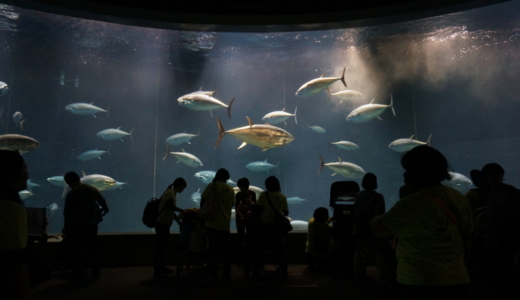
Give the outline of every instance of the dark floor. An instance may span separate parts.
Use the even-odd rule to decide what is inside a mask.
[[[397,299],[395,291],[391,286],[376,283],[374,267],[368,267],[369,279],[362,281],[354,281],[346,276],[333,276],[322,274],[310,273],[306,265],[289,265],[289,281],[285,286],[276,282],[273,266],[266,266],[260,277],[261,281],[260,285],[254,285],[244,279],[241,266],[233,265],[232,269],[231,280],[215,283],[211,283],[206,276],[204,269],[195,266],[188,270],[182,270],[180,278],[174,275],[168,280],[152,279],[153,267],[147,267],[107,268],[102,270],[101,279],[95,280],[89,277],[80,281],[70,280],[71,272],[54,272],[50,280],[40,283],[32,289],[34,299],[70,299],[74,300],[121,299],[129,300],[136,299],[260,299],[268,300],[281,299]],[[483,281],[473,280],[471,287],[471,299],[518,299],[520,280],[515,278],[516,284],[510,285],[507,292],[500,294]]]

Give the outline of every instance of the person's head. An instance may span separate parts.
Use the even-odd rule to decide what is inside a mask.
[[[326,222],[329,217],[329,213],[327,208],[323,207],[320,207],[316,209],[313,214],[313,218],[314,218],[316,222]]]
[[[237,182],[237,187],[239,187],[240,191],[245,192],[249,189],[250,182],[249,181],[247,178],[243,177],[244,178],[240,178]]]
[[[174,180],[173,185],[174,190],[179,193],[183,193],[182,192],[187,186],[187,184],[184,178],[180,177],[179,177]]]
[[[76,186],[81,183],[80,178],[78,174],[72,171],[70,172],[69,172],[64,175],[64,179],[67,184],[70,188],[74,188]]]
[[[474,185],[479,188],[483,188],[486,184],[487,183],[487,179],[481,171],[474,169],[476,170],[471,170],[470,173],[471,180],[472,180]]]
[[[230,179],[230,175],[228,171],[226,169],[222,168],[218,170],[215,175],[213,183],[214,182],[225,182]]]
[[[377,178],[375,174],[371,173],[368,173],[363,177],[362,184],[363,189],[368,190],[373,190],[377,189],[378,185],[377,182]]]
[[[482,173],[488,184],[497,184],[502,182],[504,177],[505,173],[504,169],[498,164],[496,163],[491,163],[485,165],[482,170]]]
[[[416,188],[423,188],[440,184],[440,181],[452,179],[448,172],[448,162],[442,153],[431,147],[426,145],[422,145],[412,149],[412,150],[403,155],[401,159],[401,165],[406,171],[405,177],[410,185]]]
[[[25,162],[19,151],[0,150],[0,189],[4,191],[8,191],[9,190],[18,192],[27,189],[27,181],[29,176]]]
[[[281,190],[280,184],[278,179],[274,176],[269,176],[271,177],[266,178],[265,183],[266,190],[270,192],[280,192]]]

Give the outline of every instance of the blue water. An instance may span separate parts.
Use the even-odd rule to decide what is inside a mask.
[[[184,177],[189,185],[177,200],[181,208],[195,207],[190,194],[207,185],[193,176],[198,171],[227,168],[235,182],[241,177],[248,177],[251,184],[262,188],[268,172],[253,172],[245,167],[248,163],[265,160],[280,167],[269,172],[279,178],[286,196],[306,199],[304,203],[290,205],[290,218],[307,221],[318,206],[328,207],[331,182],[348,179],[324,167],[318,176],[320,154],[326,162],[344,161],[354,163],[378,176],[379,190],[385,197],[388,210],[397,200],[403,172],[399,162],[401,154],[388,149],[390,142],[413,135],[422,142],[432,133],[431,145],[446,154],[453,171],[469,177],[469,171],[490,162],[500,163],[506,170],[505,182],[520,186],[519,134],[520,86],[520,1],[513,1],[464,12],[402,23],[327,31],[276,33],[243,33],[183,32],[134,27],[79,19],[5,6],[0,6],[0,80],[9,84],[10,92],[0,98],[3,132],[23,134],[37,139],[42,145],[37,150],[24,154],[32,181],[40,185],[26,201],[27,206],[48,207],[54,202],[63,207],[62,189],[51,184],[45,179],[72,171],[106,175],[126,184],[120,189],[102,192],[111,209],[100,226],[100,232],[150,232],[140,221],[146,200],[159,196],[176,177]],[[291,118],[279,125],[296,138],[286,146],[265,151],[251,144],[237,150],[242,142],[226,135],[218,147],[214,148],[218,135],[216,116],[227,130],[247,124],[246,116],[259,125],[266,113],[284,109],[292,114],[297,109],[298,124]],[[294,93],[305,83],[322,75],[339,77],[344,67],[348,88],[364,93],[365,99],[350,101],[327,100],[326,91],[307,98],[297,98]],[[226,104],[236,96],[230,120],[224,107],[209,113],[178,106],[177,97],[200,89],[217,91],[214,96]],[[199,135],[186,144],[171,147],[171,151],[186,151],[198,157],[204,166],[195,168],[177,162],[173,155],[164,160],[167,137],[184,131]],[[393,94],[396,117],[388,109],[378,118],[365,123],[350,123],[344,119],[354,109],[375,99],[377,103],[388,104]],[[102,112],[97,117],[76,115],[65,110],[65,106],[77,102],[91,103],[109,111],[109,118]],[[100,130],[119,127],[128,133],[132,130],[133,143],[127,136],[122,141],[106,141],[95,136]],[[62,209],[49,217],[49,232],[60,232],[63,225]],[[77,160],[79,153],[97,148],[111,153],[89,161]],[[359,150],[347,151],[328,144],[340,140],[352,141],[359,146]],[[15,125],[12,115],[19,110],[26,119],[23,131]],[[339,81],[330,86],[334,93],[344,89]],[[316,133],[308,126],[321,126],[327,133]],[[463,193],[472,186],[460,187]]]

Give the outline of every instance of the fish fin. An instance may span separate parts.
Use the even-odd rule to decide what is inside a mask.
[[[267,158],[266,160],[263,162],[267,162]]]
[[[219,131],[219,134],[218,139],[214,148],[218,147],[222,139],[225,134],[225,130],[221,122],[218,118],[218,117],[216,118]]]
[[[90,105],[93,105],[94,102],[91,102]]]
[[[330,176],[334,176],[338,174],[337,173],[334,173]]]
[[[413,139],[414,135],[413,135],[409,138],[412,139]]]
[[[91,115],[95,118],[97,118],[97,116],[95,114]]]
[[[339,104],[341,104],[343,100],[340,100]]]
[[[347,86],[347,85],[344,79],[344,78],[346,67],[345,67],[343,71],[342,76],[340,79],[344,85],[346,88]]]
[[[369,103],[372,104],[374,102],[376,98],[372,98],[374,99]]]
[[[86,175],[84,171],[82,171],[82,172],[83,177],[87,176]]]
[[[287,125],[286,121],[284,121],[284,124]]]
[[[294,114],[295,120],[295,124],[297,124],[297,116],[296,115],[297,111],[297,107],[296,105]]]
[[[341,158],[339,156],[338,158],[339,162],[342,163],[343,162]]]
[[[99,160],[101,160],[101,157],[98,157]]]
[[[267,147],[262,148],[263,150],[261,151],[266,151],[270,149]]]
[[[191,144],[189,141],[186,141],[186,143]]]
[[[134,128],[132,128],[129,134],[129,136],[131,140],[132,144],[133,143],[133,139],[132,135]]]
[[[326,90],[328,95],[327,102],[330,102],[331,96],[331,92],[329,88],[327,86]]]
[[[213,117],[212,110],[210,110],[210,116]]]
[[[23,125],[26,120],[25,118],[24,120],[23,120],[19,123],[20,125],[21,130],[23,131]]]
[[[248,143],[244,142],[236,149],[240,149],[246,146],[247,144]]]
[[[430,134],[426,142],[428,146],[430,146],[432,134]]]
[[[66,195],[68,191],[68,187],[69,189],[68,185],[65,185],[61,198],[65,198]]]
[[[280,174],[279,167],[278,169],[280,161],[279,160],[276,166],[278,173],[279,174]]]
[[[246,117],[246,118],[248,121],[250,127],[252,127],[254,124],[251,119],[247,116]]]
[[[324,165],[323,159],[322,158],[320,154],[319,157],[320,161],[320,165],[319,169],[317,173],[317,175],[320,174]]]
[[[391,94],[391,101],[390,106],[392,110],[394,117],[396,117],[395,108],[394,110],[393,101],[393,94]]]
[[[175,163],[180,163],[182,161],[179,160]]]
[[[234,101],[236,97],[233,97],[229,104],[227,108],[228,112],[228,116],[231,120],[231,108]]]
[[[323,78],[326,74],[327,73],[323,73],[319,78]]]
[[[200,192],[200,186],[198,190],[197,192]]]
[[[383,119],[379,116],[376,117],[380,120],[383,121]]]
[[[186,153],[186,152],[182,147],[181,149],[182,151]]]
[[[123,126],[120,126],[116,129],[118,130]]]
[[[202,87],[204,86],[201,86],[199,90],[200,91],[202,91]]]
[[[106,111],[107,117],[108,118],[110,119],[110,114],[109,113],[111,105],[110,103],[106,110],[105,113]]]
[[[167,151],[164,157],[163,158],[164,161],[169,155],[170,153],[170,148],[168,144],[167,145]]]

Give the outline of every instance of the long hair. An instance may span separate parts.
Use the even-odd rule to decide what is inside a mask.
[[[271,176],[265,179],[265,186],[268,192],[281,192],[281,189],[279,181],[275,176]]]
[[[18,151],[0,150],[0,188],[3,194],[11,200],[23,205],[23,203],[19,196],[18,192],[12,185],[13,181],[15,181],[20,175],[25,164],[24,159]]]

